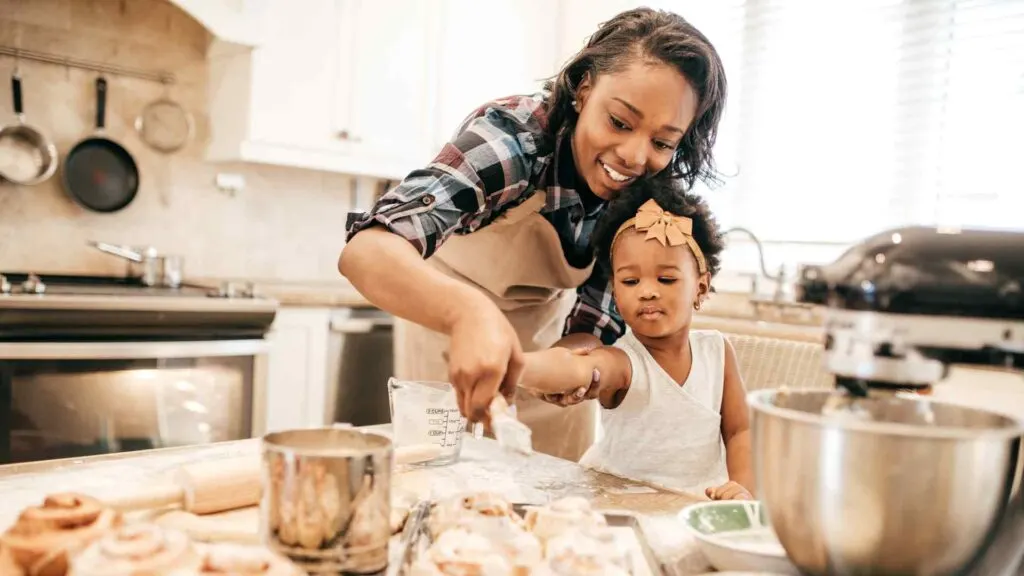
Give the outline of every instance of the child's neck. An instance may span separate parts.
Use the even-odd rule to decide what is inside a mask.
[[[692,351],[689,340],[689,328],[688,326],[673,334],[657,338],[652,338],[636,335],[638,340],[642,343],[656,361],[677,384],[684,385],[692,369]]]

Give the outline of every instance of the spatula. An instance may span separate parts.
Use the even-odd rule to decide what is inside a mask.
[[[515,407],[510,407],[504,397],[500,394],[495,396],[490,405],[491,427],[496,440],[501,447],[524,454],[533,454],[532,443],[532,430],[515,417]]]

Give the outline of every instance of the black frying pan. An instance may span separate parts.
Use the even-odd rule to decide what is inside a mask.
[[[85,208],[99,212],[114,212],[124,208],[133,201],[137,194],[139,183],[139,173],[134,159],[125,148],[104,136],[107,83],[101,76],[96,82],[97,107],[96,134],[79,142],[69,152],[64,162],[63,181],[65,189],[74,200]]]

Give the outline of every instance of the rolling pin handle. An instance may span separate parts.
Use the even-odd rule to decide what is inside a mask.
[[[181,487],[172,485],[154,486],[141,491],[105,499],[106,504],[120,511],[128,511],[163,508],[173,506],[180,507],[185,497],[184,491]]]

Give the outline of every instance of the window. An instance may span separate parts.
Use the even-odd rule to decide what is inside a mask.
[[[1024,230],[1024,160],[1024,0],[658,0],[647,4],[681,13],[709,36],[724,60],[731,90],[716,152],[725,185],[706,194],[724,226],[748,226],[764,240],[784,242],[850,242],[891,226],[921,224],[998,227]]]

